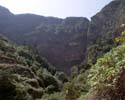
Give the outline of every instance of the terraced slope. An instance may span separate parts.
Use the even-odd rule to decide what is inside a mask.
[[[48,64],[43,61],[45,60],[40,59],[38,55],[36,55],[27,47],[18,47],[14,44],[11,44],[7,39],[0,36],[0,100],[35,100],[38,98],[43,98],[41,97],[45,94],[51,94],[55,92],[59,92],[61,89],[63,81],[58,79],[56,75],[57,72]]]

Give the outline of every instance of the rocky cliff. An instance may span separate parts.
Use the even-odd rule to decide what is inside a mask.
[[[27,44],[33,46],[31,47],[35,47],[34,49],[38,51],[42,57],[44,57],[59,70],[62,70],[69,73],[70,72],[70,68],[74,65],[77,65],[81,63],[84,58],[85,54],[86,48],[87,43],[86,43],[88,27],[89,23],[88,19],[80,17],[74,18],[76,17],[71,17],[64,19],[55,18],[51,17],[46,17],[30,14],[12,15],[14,14],[10,13],[6,8],[1,7],[1,11],[0,9],[1,16],[0,18],[5,18],[1,20],[0,27],[1,27],[0,32],[2,33],[9,38],[17,43],[22,44]],[[8,15],[6,15],[5,11],[6,12],[8,12]],[[5,14],[2,14],[3,13],[5,13]]]
[[[73,17],[69,17],[65,19],[61,19],[52,17],[47,17],[30,14],[25,14],[15,15],[10,12],[5,8],[4,7],[0,7],[0,32],[8,37],[12,40],[16,42],[16,43],[29,45],[33,47],[42,57],[44,57],[59,70],[62,70],[68,73],[70,72],[70,68],[75,65],[79,65],[82,61],[87,61],[87,59],[89,63],[95,63],[97,58],[102,55],[103,55],[103,53],[108,51],[115,45],[114,40],[115,36],[116,36],[115,32],[119,27],[125,20],[125,9],[124,4],[125,4],[124,0],[115,0],[110,3],[110,4],[106,5],[103,9],[94,16],[92,17],[90,22],[87,18],[77,17],[78,18]]]

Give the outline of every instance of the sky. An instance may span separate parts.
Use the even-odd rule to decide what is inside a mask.
[[[106,5],[113,0],[0,0],[0,5],[5,7],[9,9],[11,12],[15,14],[30,13],[46,16],[50,16],[62,18],[74,16],[77,17],[86,17],[90,19],[92,16],[98,12]]]

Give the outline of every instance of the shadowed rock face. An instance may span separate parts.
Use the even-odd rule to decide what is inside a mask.
[[[92,42],[97,40],[97,38],[99,38],[108,34],[109,33],[113,33],[113,31],[117,29],[121,24],[125,23],[125,6],[124,8],[125,1],[123,0],[115,0],[113,1],[109,4],[104,7],[101,11],[91,18],[91,22],[90,22],[88,34],[88,43],[91,44],[92,44]]]
[[[112,47],[116,46],[115,39],[115,38],[121,34],[120,28],[121,24],[124,24],[125,22],[125,1],[123,0],[113,0],[112,2],[107,5],[99,12],[91,18],[91,23],[90,21],[87,35],[87,45],[88,43],[87,49],[88,47],[87,52],[87,58],[86,58],[88,62],[88,63],[92,63],[93,64],[97,62],[95,61],[105,53],[109,51]]]
[[[125,2],[122,0],[114,0],[108,5],[101,10],[101,11],[91,18],[91,20],[89,23],[88,19],[80,17],[69,17],[65,19],[61,19],[52,17],[47,17],[30,14],[25,14],[15,15],[9,12],[6,8],[0,7],[0,14],[1,12],[0,21],[0,32],[9,37],[9,38],[17,43],[22,44],[26,44],[31,45],[34,49],[38,51],[42,57],[44,57],[51,63],[59,70],[62,70],[68,73],[70,72],[70,68],[74,65],[78,65],[83,61],[85,57],[87,57],[86,51],[88,47],[96,43],[97,40],[107,36],[108,32],[109,33],[113,34],[116,29],[120,26],[120,24],[124,23],[125,15],[125,6],[124,8]]]
[[[87,33],[89,21],[87,19],[83,18],[76,18],[70,17],[72,18],[67,18],[63,20],[62,21],[61,23],[53,25],[45,25],[41,24],[36,30],[30,33],[26,36],[28,38],[25,43],[31,44],[31,40],[33,42],[32,46],[35,46],[36,48],[43,57],[47,58],[47,60],[55,66],[58,70],[62,70],[68,73],[71,71],[69,70],[71,67],[71,66],[80,64],[84,58],[85,51],[86,51],[87,37]]]
[[[0,32],[7,36],[8,37],[12,40],[20,44],[27,44],[32,46],[36,48],[33,48],[38,51],[42,57],[44,57],[51,63],[55,66],[56,66],[58,70],[62,70],[68,73],[71,71],[69,70],[73,65],[77,65],[81,63],[84,58],[84,55],[86,50],[87,38],[87,34],[89,22],[88,19],[80,17],[74,18],[76,17],[69,17],[65,19],[62,19],[50,17],[45,17],[31,14],[27,14],[15,15],[11,14],[6,8],[0,7],[2,8],[0,12],[4,13],[3,14],[3,18],[4,18],[0,24],[1,27]],[[9,14],[9,17],[6,18],[6,14],[7,10]]]

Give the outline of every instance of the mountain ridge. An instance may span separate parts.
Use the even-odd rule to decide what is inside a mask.
[[[66,61],[72,57],[69,56],[75,56],[72,60],[69,61],[79,60],[80,59],[79,63],[81,62],[83,58],[82,46],[84,47],[86,43],[82,44],[80,41],[84,41],[85,39],[83,35],[82,37],[83,31],[85,31],[84,34],[87,33],[87,29],[89,21],[87,18],[81,17],[68,17],[64,19],[57,18],[51,17],[46,17],[29,14],[21,14],[19,15],[15,15],[9,18],[7,22],[2,22],[5,24],[1,30],[0,31],[2,33],[17,43],[25,44],[27,40],[29,44],[31,41],[35,41],[32,43],[27,45],[35,46],[33,45],[38,45],[38,48],[37,50],[40,51],[41,55],[47,59],[49,59],[50,64],[51,63],[59,69],[67,71],[67,69],[65,69],[66,67],[71,67],[70,68],[75,64],[70,64],[70,62],[68,61]],[[73,43],[75,45],[76,43],[76,46],[79,45],[77,51],[79,51],[82,53],[77,52],[76,56],[74,55],[74,50],[72,50],[72,48],[77,48],[77,47],[73,47]],[[63,50],[57,54],[58,49],[64,49]],[[48,47],[47,48],[43,50],[39,50],[42,48],[46,48],[44,46]],[[59,57],[60,57],[63,56],[60,61],[58,58]],[[33,30],[35,34],[34,35],[36,36],[32,36],[33,32]],[[67,46],[70,48],[68,49],[65,48],[66,45]],[[52,53],[49,49],[53,48]],[[80,38],[81,36],[81,40],[79,41],[77,38]],[[51,58],[51,59],[48,58],[53,57],[55,58],[55,60]],[[55,43],[58,43],[56,48]],[[71,49],[71,51],[73,53],[70,54],[69,55]],[[37,44],[41,43],[41,45],[39,45]],[[46,53],[47,49],[49,51]],[[67,66],[64,68],[62,66]],[[37,34],[37,33],[41,33],[42,34]],[[78,37],[77,34],[77,33],[79,33]],[[25,39],[23,42],[22,39]],[[75,58],[75,57],[78,58],[76,60]],[[78,64],[77,61],[76,62],[76,64]],[[57,64],[55,63],[60,62]],[[68,74],[70,71],[69,69]],[[11,24],[12,27],[10,27]],[[83,37],[84,39],[84,40],[82,39]],[[64,52],[67,51],[67,53]],[[82,28],[83,25],[83,30]],[[42,40],[40,39],[43,38]],[[53,43],[55,44],[50,44]],[[82,59],[81,57],[82,54]],[[8,29],[7,27],[8,25]],[[71,40],[71,44],[70,42]],[[61,67],[59,67],[60,65]],[[9,25],[8,24],[9,22]],[[37,41],[38,40],[40,41]],[[62,44],[62,47],[61,46]],[[64,65],[63,64],[64,62]]]
[[[114,43],[113,43],[115,35],[113,31],[117,30],[122,22],[122,20],[124,24],[125,15],[124,14],[125,9],[122,0],[114,0],[103,8],[102,10],[92,17],[91,21],[90,22],[87,18],[81,17],[70,17],[63,19],[52,17],[46,17],[37,15],[27,14],[15,15],[8,18],[4,17],[5,21],[2,20],[0,26],[0,32],[2,33],[17,43],[22,44],[29,45],[36,49],[40,54],[41,56],[46,58],[53,65],[59,70],[63,70],[65,72],[70,73],[70,69],[74,66],[79,66],[82,62],[86,62],[90,59],[94,61],[94,62],[89,62],[91,63],[95,63],[96,59],[94,60],[92,56],[101,56],[103,53],[98,52],[100,53],[98,53],[94,55],[91,54],[91,50],[87,50],[93,45],[97,45],[97,41],[104,40],[104,41],[109,43],[110,45],[106,47],[106,46],[103,42],[104,48],[108,51],[112,47],[110,46],[116,44]],[[109,35],[112,39],[108,40],[107,39]],[[88,58],[88,51],[90,56]],[[110,41],[111,40],[110,44],[108,41]]]

